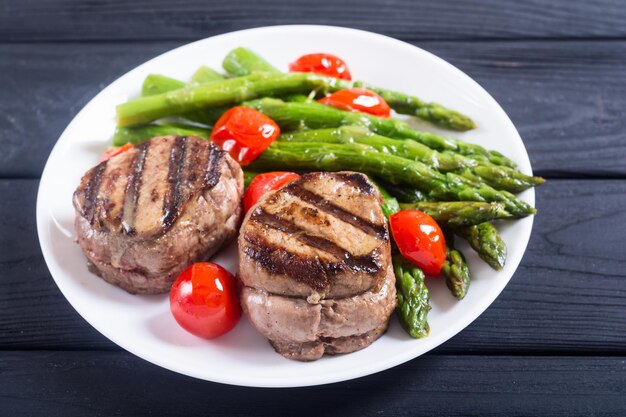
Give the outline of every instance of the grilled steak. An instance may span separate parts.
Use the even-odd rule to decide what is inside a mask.
[[[119,286],[132,293],[160,293],[168,291],[175,277],[192,263],[208,258],[227,241],[235,236],[241,215],[240,201],[243,189],[243,175],[240,167],[229,155],[210,143],[199,138],[166,136],[154,138],[88,170],[74,194],[73,202],[76,212],[75,226],[78,242],[88,260],[90,270],[109,282]]]
[[[289,358],[303,360],[314,360],[326,353],[346,353],[366,347],[383,333],[396,303],[395,292],[395,279],[390,262],[390,245],[386,222],[380,207],[380,196],[376,188],[363,174],[348,172],[332,173],[309,173],[279,190],[265,196],[249,212],[241,228],[239,239],[239,265],[238,276],[242,285],[241,300],[244,311],[258,330],[269,339],[278,352]]]

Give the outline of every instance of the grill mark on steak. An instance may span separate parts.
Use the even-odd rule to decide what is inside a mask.
[[[177,136],[170,152],[168,174],[167,180],[168,184],[168,188],[165,194],[163,206],[163,210],[162,225],[164,230],[169,229],[179,215],[181,200],[180,185],[183,178],[184,165],[187,140],[187,136]]]
[[[268,241],[257,233],[245,233],[244,238],[248,244],[244,249],[244,253],[249,257],[271,273],[290,276],[295,280],[303,283],[318,291],[322,291],[329,285],[330,277],[343,269],[344,265],[337,263],[325,262],[317,258],[309,258],[294,254]]]
[[[221,175],[221,171],[219,168],[221,162],[225,154],[225,153],[214,144],[211,143],[209,144],[210,150],[208,158],[208,163],[206,166],[205,175],[205,183],[209,188],[213,188],[219,181]]]
[[[388,240],[387,230],[384,225],[377,225],[369,221],[347,211],[343,208],[304,188],[298,182],[293,182],[282,189],[291,194],[329,214],[361,230],[366,233],[384,241]]]
[[[108,161],[104,161],[95,167],[91,172],[84,194],[84,200],[82,208],[82,214],[92,226],[94,224],[97,202],[97,198],[100,187],[103,174],[106,169]]]
[[[338,172],[334,173],[334,177],[348,184],[357,189],[360,193],[370,195],[375,195],[375,189],[372,185],[366,178],[366,177],[358,173]]]
[[[133,156],[131,167],[131,176],[125,189],[122,213],[122,226],[125,233],[131,236],[135,234],[134,226],[137,202],[139,197],[139,193],[141,186],[146,157],[148,152],[151,141],[148,141],[136,146],[137,150]]]
[[[361,256],[356,256],[350,252],[342,248],[332,241],[322,237],[310,234],[294,223],[286,219],[267,212],[262,207],[258,207],[251,215],[250,220],[251,221],[287,234],[291,234],[302,243],[328,253],[338,259],[354,272],[361,272],[369,274],[376,274],[381,270],[381,266],[376,257],[371,255]],[[299,256],[296,253],[292,256]],[[297,279],[298,275],[293,277]]]

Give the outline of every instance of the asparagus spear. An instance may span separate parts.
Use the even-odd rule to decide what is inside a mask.
[[[371,146],[379,151],[422,162],[442,171],[448,171],[475,166],[478,162],[458,154],[442,154],[412,139],[395,139],[375,134],[363,126],[348,125],[335,128],[331,128],[293,132],[281,135],[280,140],[292,142],[314,142],[337,143],[359,143]]]
[[[521,192],[529,188],[543,184],[546,181],[540,177],[525,175],[518,171],[503,166],[485,165],[480,165],[469,170],[484,182],[497,189],[506,190],[513,193]]]
[[[422,211],[428,214],[436,220],[440,225],[453,227],[477,225],[493,219],[501,219],[512,218],[511,214],[506,211],[501,203],[492,203],[461,201],[456,201],[452,202],[419,202],[411,204],[400,204],[400,209],[414,209]]]
[[[439,104],[432,102],[425,102],[416,97],[407,95],[403,93],[379,88],[363,82],[358,81],[353,83],[354,87],[361,87],[375,92],[381,96],[389,105],[394,110],[400,114],[411,115],[430,122],[444,128],[461,131],[467,131],[477,127],[471,118],[456,111],[447,108]]]
[[[404,185],[397,185],[393,184],[383,181],[379,180],[384,188],[394,197],[401,203],[414,203],[428,201],[428,197],[421,191],[417,189],[412,187],[408,187]]]
[[[453,235],[446,235],[446,259],[442,268],[442,273],[446,279],[446,285],[454,296],[459,300],[464,298],[469,288],[470,282],[470,274],[469,267],[462,253],[454,247],[453,239]]]
[[[113,137],[113,146],[120,146],[129,143],[136,145],[153,137],[158,136],[176,135],[183,136],[197,136],[203,138],[208,138],[211,132],[210,130],[195,126],[173,123],[162,123],[158,124],[152,124],[121,128],[117,128]]]
[[[478,157],[486,161],[491,161],[495,164],[508,166],[514,168],[516,164],[496,152],[487,150],[478,145],[472,144],[449,138],[442,137],[428,132],[420,132],[413,129],[405,122],[398,119],[377,117],[365,113],[345,111],[317,103],[304,103],[290,102],[286,103],[278,99],[264,98],[244,103],[244,105],[254,108],[264,113],[278,123],[283,130],[291,130],[304,128],[315,129],[338,127],[348,125],[358,125],[363,126],[375,133],[389,138],[404,139],[411,139],[439,152],[450,151],[474,158]]]
[[[464,200],[484,202],[502,202],[505,209],[515,217],[522,217],[537,213],[534,208],[507,192],[496,190],[484,184],[479,187],[472,186],[458,179],[456,174],[449,173],[444,175],[420,162],[410,160],[376,151],[370,147],[359,144],[332,144],[286,142],[276,141],[264,153],[251,164],[252,169],[308,169],[332,171],[350,169],[367,173],[381,178],[393,184],[406,184],[427,192],[429,197],[443,201],[450,200]]]
[[[142,96],[151,96],[185,88],[190,85],[185,82],[161,75],[153,74],[149,74],[144,81],[142,89]],[[225,111],[229,109],[229,106],[220,106],[193,111],[180,115],[189,120],[207,125],[213,125]],[[210,75],[205,71],[201,69],[205,68],[209,71],[213,71],[206,67],[201,67],[196,73],[201,70],[203,71],[203,75],[198,76],[206,77]],[[222,76],[216,73],[215,74],[221,77]],[[215,82],[215,80],[206,82]]]
[[[206,66],[200,66],[196,71],[191,78],[191,83],[201,84],[213,82],[223,80],[224,76],[212,69]]]
[[[141,95],[144,97],[149,96],[160,94],[169,91],[180,89],[186,87],[187,83],[176,79],[161,75],[157,74],[149,74],[144,80],[142,87]]]
[[[279,95],[305,92],[326,86],[325,80],[317,76],[303,73],[285,74],[277,74],[258,73],[242,77],[234,78],[208,84],[201,84],[146,97],[135,99],[117,106],[118,125],[121,127],[144,123],[164,117],[183,114],[192,111],[215,106],[228,105],[268,95]]]
[[[480,162],[456,153],[444,153],[433,150],[422,144],[410,139],[394,139],[375,134],[362,126],[340,126],[342,127],[294,132],[281,135],[280,140],[294,142],[354,143],[359,143],[371,146],[379,151],[422,162],[443,172],[453,171],[452,172],[473,174],[473,178],[499,189],[511,192],[519,192],[543,183],[543,178],[528,176],[512,168],[492,165],[484,162]]]
[[[234,76],[244,76],[258,72],[279,73],[279,71],[257,54],[247,48],[239,47],[229,52],[224,59],[222,66],[226,72]]]
[[[478,225],[465,227],[454,228],[454,233],[466,239],[470,245],[478,254],[481,259],[482,259],[494,269],[500,271],[504,266],[506,258],[506,245],[499,234],[496,228],[489,221]]]
[[[427,322],[427,314],[431,308],[429,304],[429,292],[424,282],[425,277],[423,271],[412,264],[399,255],[393,257],[394,272],[396,277],[396,286],[398,303],[396,309],[398,316],[403,327],[413,338],[420,338],[428,336],[429,332],[429,326]]]
[[[360,81],[342,81],[337,84],[337,89],[357,87],[369,89],[380,95],[397,113],[412,115],[428,121],[445,128],[463,131],[472,129],[476,127],[473,121],[468,117],[462,114],[444,107],[436,103],[427,103],[415,97],[402,93],[376,87]],[[230,52],[225,59],[223,66],[229,72],[238,76],[248,75],[259,71],[276,72],[279,71],[255,53],[245,48],[237,48]]]
[[[372,180],[377,187],[380,193],[382,198],[382,202],[381,206],[383,213],[387,219],[393,214],[400,211],[400,206],[398,202],[394,197],[390,195],[388,191],[377,182]]]

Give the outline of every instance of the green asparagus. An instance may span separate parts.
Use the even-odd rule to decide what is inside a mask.
[[[454,247],[452,236],[446,236],[446,259],[442,268],[442,273],[446,279],[446,285],[454,296],[459,300],[464,298],[470,286],[470,274],[469,267],[462,253]]]
[[[456,111],[447,108],[439,104],[432,102],[425,102],[416,97],[407,95],[403,93],[379,88],[363,82],[358,81],[353,83],[353,86],[367,89],[375,92],[383,98],[393,110],[400,114],[411,115],[430,122],[444,128],[461,131],[468,131],[477,127],[471,118]]]
[[[500,271],[504,266],[506,258],[506,245],[499,234],[496,228],[489,221],[481,224],[473,226],[454,228],[454,233],[466,239],[470,245],[478,254],[481,259],[482,259],[494,269]]]
[[[234,76],[244,76],[258,72],[279,73],[278,69],[274,67],[257,54],[247,48],[239,47],[229,52],[224,59],[222,66],[226,72]]]
[[[223,80],[224,76],[212,69],[206,66],[200,66],[196,71],[191,78],[191,82],[197,84],[204,84],[217,81]]]
[[[365,88],[377,93],[397,112],[401,114],[413,115],[445,128],[463,131],[473,129],[477,126],[470,118],[455,111],[446,108],[436,103],[426,103],[416,97],[410,96],[405,94],[376,87],[360,81],[353,82],[343,80],[336,85],[335,90],[356,87]],[[248,75],[257,72],[270,72],[275,73],[279,71],[262,58],[253,52],[245,48],[236,48],[228,54],[224,61],[224,67],[228,72],[238,76]]]
[[[404,185],[397,185],[382,181],[378,179],[383,187],[394,197],[401,203],[414,203],[428,201],[428,197],[421,191],[417,189],[412,187],[408,187]]]
[[[480,224],[493,219],[506,219],[513,216],[506,211],[501,203],[492,203],[461,201],[456,201],[452,202],[420,202],[409,204],[400,204],[400,209],[416,209],[425,212],[435,219],[439,225],[453,227],[468,226]]]
[[[288,133],[280,136],[280,140],[294,142],[352,143],[359,143],[371,146],[379,151],[422,162],[443,172],[451,171],[462,174],[467,173],[478,179],[478,183],[483,182],[497,189],[513,192],[520,192],[543,183],[543,178],[528,176],[509,167],[492,165],[488,162],[486,166],[480,164],[486,164],[460,154],[438,152],[412,139],[394,139],[375,134],[363,126],[343,126],[336,128],[329,128]]]
[[[118,126],[122,127],[137,124],[146,123],[164,117],[179,115],[192,111],[210,107],[234,104],[264,96],[300,93],[307,93],[315,89],[332,89],[339,80],[331,80],[314,74],[302,73],[280,74],[256,73],[247,76],[228,79],[211,83],[187,87],[151,96],[138,98],[117,106],[117,112]]]
[[[287,103],[281,100],[269,98],[264,98],[244,103],[242,104],[260,110],[278,123],[283,130],[312,129],[332,128],[348,125],[358,125],[363,126],[375,133],[389,138],[404,139],[411,139],[439,152],[451,151],[474,158],[480,158],[485,161],[514,168],[516,164],[496,152],[487,150],[478,145],[440,136],[427,132],[420,132],[415,130],[402,120],[391,118],[382,118],[359,112],[350,112],[313,102],[304,103],[292,102]]]
[[[542,185],[545,181],[542,177],[530,176],[504,166],[485,165],[481,165],[476,167],[471,168],[470,172],[478,177],[487,184],[497,189],[505,190],[513,193],[517,193],[533,187]]]
[[[151,96],[185,88],[190,85],[185,82],[161,75],[149,74],[144,81],[142,91],[142,96]],[[230,106],[218,106],[205,109],[191,111],[183,114],[180,116],[191,121],[203,124],[210,126],[214,124],[224,112],[230,108]],[[199,71],[205,68],[209,71],[213,71],[208,68],[202,66]],[[202,76],[208,76],[207,72]],[[215,82],[216,80],[206,82]]]
[[[195,126],[173,123],[161,123],[159,124],[151,124],[120,128],[117,128],[113,137],[113,146],[120,146],[129,143],[135,145],[157,136],[177,135],[184,136],[197,136],[203,138],[208,138],[211,132],[210,130]]]
[[[425,277],[423,271],[407,261],[400,255],[393,256],[394,271],[396,278],[396,286],[398,303],[396,309],[402,326],[413,338],[422,338],[428,336],[429,332],[429,326],[427,320],[427,314],[431,308],[429,304],[429,292],[424,282]]]
[[[168,91],[177,90],[186,87],[188,84],[182,81],[165,76],[157,74],[149,74],[144,80],[141,93],[142,97],[152,96],[163,93]]]
[[[391,184],[404,184],[418,188],[428,194],[429,198],[444,201],[448,200],[490,202],[502,202],[505,209],[515,217],[522,217],[537,213],[534,208],[507,192],[496,190],[486,185],[476,187],[465,183],[452,173],[442,174],[423,163],[379,152],[366,145],[354,144],[301,143],[276,141],[258,158],[250,165],[260,169],[307,169],[332,171],[349,169],[363,172],[383,179]]]
[[[400,206],[398,202],[394,197],[389,194],[387,190],[379,184],[377,182],[373,181],[376,185],[379,190],[380,194],[381,194],[382,200],[381,206],[383,213],[387,219],[393,214],[400,211]]]

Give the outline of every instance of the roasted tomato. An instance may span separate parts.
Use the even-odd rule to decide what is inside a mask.
[[[422,269],[426,275],[433,276],[438,276],[445,260],[446,254],[446,245],[444,236],[439,226],[431,216],[418,210],[402,210],[390,216],[390,225],[393,237],[402,256]]]
[[[103,162],[132,148],[134,146],[131,144],[126,144],[118,147],[114,147],[109,149],[102,154],[99,160],[99,162]]]
[[[351,80],[351,75],[345,62],[340,58],[331,54],[321,53],[315,53],[302,56],[295,61],[288,65],[291,72],[310,72],[326,76],[347,80]]]
[[[170,290],[170,305],[173,316],[182,327],[194,335],[209,339],[217,337],[231,330],[237,323],[241,315],[241,310],[238,299],[235,277],[219,265],[207,262],[193,264],[180,274]]]
[[[347,110],[354,111],[359,111],[386,118],[390,117],[391,109],[384,99],[374,92],[360,88],[351,88],[338,91],[330,95],[319,100],[320,103]]]
[[[267,116],[253,109],[241,106],[237,106],[224,113],[216,123],[211,134],[211,140],[227,152],[238,162],[242,165],[247,165],[259,156],[280,134],[280,130],[277,124]]]
[[[244,194],[243,203],[244,214],[266,193],[269,191],[276,190],[293,181],[301,177],[297,174],[292,172],[270,172],[257,175],[252,181]]]

